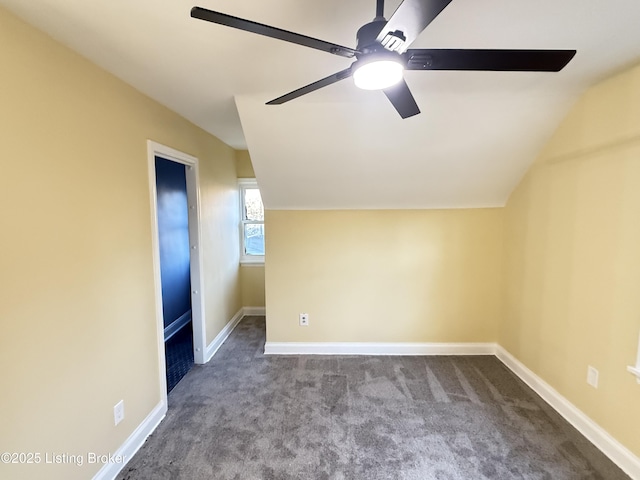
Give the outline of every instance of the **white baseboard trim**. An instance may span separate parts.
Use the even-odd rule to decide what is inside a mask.
[[[640,480],[640,459],[615,439],[601,427],[548,384],[502,347],[498,345],[496,349],[496,355],[498,359],[548,403],[554,409],[634,480]]]
[[[120,472],[131,459],[157,427],[165,416],[167,411],[167,403],[161,401],[126,440],[112,455],[115,458],[123,458],[125,462],[119,463],[106,463],[96,474],[92,480],[114,480]]]
[[[266,307],[243,307],[243,316],[265,316],[266,314]]]
[[[265,355],[394,355],[398,356],[403,355],[407,356],[424,355],[495,355],[496,344],[492,343],[351,343],[347,342],[325,343],[267,342],[265,348]]]
[[[244,316],[244,308],[241,308],[225,326],[214,339],[206,348],[205,352],[204,363],[208,363]]]

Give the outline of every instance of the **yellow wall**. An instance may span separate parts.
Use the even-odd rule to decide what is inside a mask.
[[[263,265],[250,265],[242,265],[240,275],[241,280],[242,302],[243,306],[248,307],[265,307],[265,269]]]
[[[238,213],[234,150],[47,37],[0,8],[0,130],[2,151],[0,181],[0,326],[0,364],[4,388],[0,397],[0,450],[12,452],[107,453],[115,451],[161,400],[151,244],[152,239],[146,140],[151,139],[198,157],[201,166],[207,338],[209,342],[241,307],[238,260]],[[97,472],[101,465],[39,465],[21,466],[0,465],[0,478],[87,479]],[[113,424],[113,406],[124,398],[126,418],[117,428]]]
[[[235,150],[236,169],[237,177],[240,178],[255,178],[255,174],[249,153],[247,150]]]
[[[475,210],[419,211],[266,211],[266,236],[267,340],[271,342],[492,342],[497,340],[497,328],[501,306],[502,213],[500,209],[479,209]],[[310,314],[310,327],[298,327],[298,316],[302,311]]]
[[[640,387],[625,367],[635,363],[640,323],[640,69],[636,68],[593,87],[579,100],[535,164],[509,199],[505,219],[505,312],[500,338],[500,344],[636,454],[640,456]],[[588,364],[600,370],[600,387],[596,390],[585,383]]]

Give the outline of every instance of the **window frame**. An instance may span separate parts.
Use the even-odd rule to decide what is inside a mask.
[[[255,178],[238,178],[239,194],[240,223],[239,227],[240,231],[240,264],[249,265],[263,265],[265,260],[265,255],[247,255],[245,252],[245,225],[262,225],[264,230],[264,221],[249,220],[246,218],[245,205],[245,191],[251,189],[260,189]],[[263,204],[263,211],[264,209],[264,202]]]

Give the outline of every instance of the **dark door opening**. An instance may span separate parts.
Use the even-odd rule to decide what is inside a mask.
[[[161,280],[167,387],[169,393],[194,365],[190,264],[189,216],[185,165],[156,156],[155,160],[158,228]]]

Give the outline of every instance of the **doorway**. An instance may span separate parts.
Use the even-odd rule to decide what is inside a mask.
[[[186,165],[155,155],[157,216],[160,263],[160,275],[162,295],[163,330],[165,346],[165,358],[167,389],[168,394],[192,367],[194,362],[190,272],[190,253],[188,208],[186,177]]]
[[[149,161],[149,177],[152,209],[154,262],[158,337],[158,358],[160,365],[160,382],[164,399],[195,363],[203,363],[205,341],[201,287],[201,270],[198,183],[198,159],[153,142],[148,141]]]

